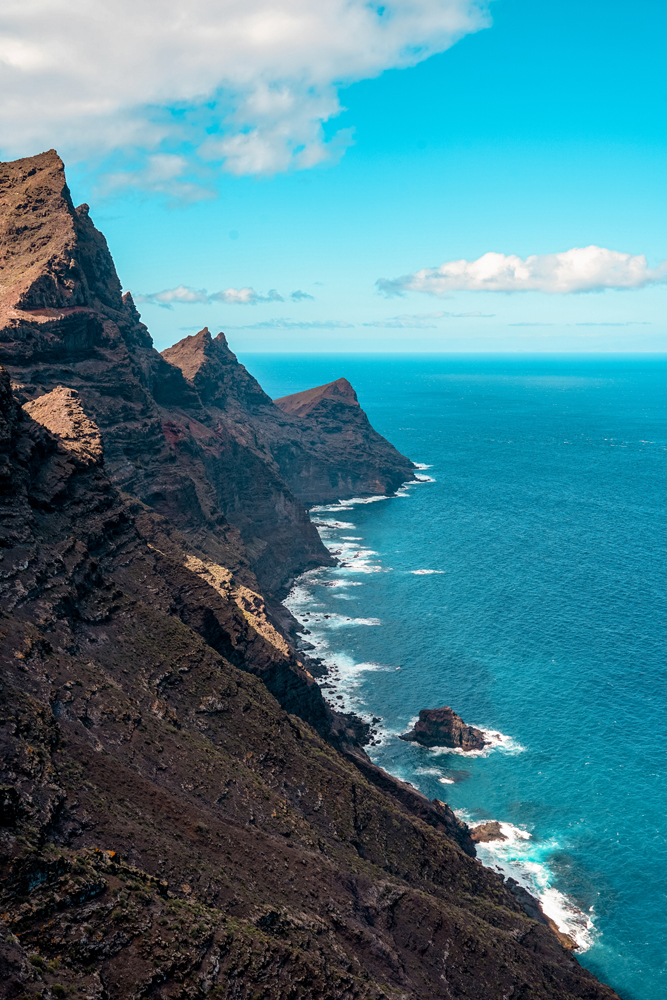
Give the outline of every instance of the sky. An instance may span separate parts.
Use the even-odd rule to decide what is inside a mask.
[[[573,352],[667,352],[667,220],[665,188],[667,121],[667,7],[662,0],[629,6],[616,0],[541,2],[534,0],[397,0],[383,4],[359,0],[138,0],[4,0],[0,14],[0,156],[10,160],[55,147],[64,158],[74,203],[89,202],[92,218],[107,237],[124,289],[130,289],[159,350],[206,325],[224,331],[237,352]]]

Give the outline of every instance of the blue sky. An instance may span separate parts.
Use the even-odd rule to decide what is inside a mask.
[[[289,117],[274,101],[258,112],[254,96],[234,105],[221,84],[210,101],[195,100],[185,86],[179,103],[150,98],[151,120],[128,139],[127,99],[114,121],[98,116],[99,133],[86,149],[77,110],[29,135],[13,124],[15,138],[2,148],[4,158],[32,154],[50,143],[66,158],[74,201],[89,201],[93,219],[106,234],[124,286],[144,300],[138,305],[160,349],[204,325],[225,331],[237,351],[667,351],[666,296],[665,140],[667,128],[666,7],[655,0],[633,7],[616,0],[541,4],[531,0],[492,0],[487,27],[478,27],[485,11],[465,0],[420,0],[421,23],[407,26],[428,56],[412,66],[400,47],[366,58],[376,38],[371,32],[349,64],[343,62],[356,43],[354,25],[342,39],[335,66],[291,100]],[[263,166],[235,153],[257,123],[270,138]],[[429,16],[450,4],[462,22],[449,38]],[[554,257],[592,245],[610,253],[585,257]],[[501,257],[451,272],[451,261],[474,262],[490,252]],[[289,163],[274,137],[291,130]],[[150,133],[167,119],[182,129],[156,137]],[[324,122],[336,93],[344,110]],[[299,11],[318,10],[315,0],[293,0]],[[334,17],[336,0],[318,0]],[[235,119],[239,123],[235,148],[229,145]],[[259,61],[255,77],[266,80],[266,68]],[[123,88],[109,70],[109,88]],[[215,16],[234,1],[219,0]],[[39,79],[25,97],[39,96]],[[393,16],[391,3],[377,17]]]

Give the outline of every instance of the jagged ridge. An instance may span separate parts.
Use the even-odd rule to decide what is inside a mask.
[[[116,299],[106,246],[85,213],[74,213],[54,153],[2,167],[9,248],[2,271],[4,316],[0,342],[25,408],[17,406],[6,374],[0,371],[0,747],[0,906],[4,923],[0,976],[6,997],[60,997],[72,986],[94,1000],[137,997],[418,998],[591,998],[616,996],[579,966],[540,914],[476,861],[468,830],[448,809],[374,767],[359,747],[354,721],[334,714],[268,614],[239,531],[223,516],[211,468],[227,454],[191,372],[187,377],[155,352],[129,298]],[[249,450],[272,478],[278,461],[259,435]],[[229,392],[243,393],[243,376],[231,359]],[[17,215],[24,211],[32,234],[24,239]],[[234,438],[228,402],[224,434]],[[32,244],[39,247],[39,267],[32,269]]]

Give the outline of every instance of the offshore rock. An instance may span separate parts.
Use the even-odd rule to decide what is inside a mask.
[[[418,721],[410,732],[400,735],[400,739],[411,742],[415,742],[426,747],[440,747],[459,748],[465,751],[479,750],[489,743],[480,730],[466,724],[451,708],[445,706],[437,709],[424,709],[420,711]]]
[[[475,843],[479,843],[508,840],[503,833],[499,821],[489,821],[478,825],[470,829],[470,837]]]

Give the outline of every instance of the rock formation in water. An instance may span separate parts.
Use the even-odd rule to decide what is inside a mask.
[[[325,559],[300,505],[249,426],[244,444],[233,405],[213,405],[195,375],[158,356],[129,298],[122,298],[108,250],[83,209],[74,211],[55,152],[0,166],[0,348],[6,370],[0,369],[0,942],[2,1000],[80,995],[92,1000],[310,998],[345,1000],[530,997],[548,1000],[612,1000],[616,995],[578,965],[534,903],[517,897],[497,874],[478,864],[469,831],[450,809],[376,767],[362,751],[363,723],[332,712],[286,636],[268,613],[255,568],[281,585],[266,553],[270,546],[292,560],[292,570]],[[236,503],[216,463],[235,477],[243,455],[257,462],[259,521],[235,525],[222,506]],[[235,361],[229,361],[229,395],[268,408]],[[276,537],[265,537],[274,500]],[[239,495],[253,487],[241,479]]]
[[[503,841],[508,839],[503,833],[499,821],[489,821],[477,825],[470,829],[470,835],[472,840],[476,843],[483,843],[501,840]]]
[[[485,739],[482,731],[466,724],[451,708],[445,706],[437,709],[424,709],[419,712],[419,718],[412,730],[398,737],[403,740],[417,743],[428,748],[439,747],[459,748],[465,751],[478,750],[483,748],[489,741]]]

